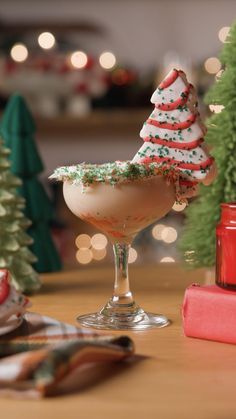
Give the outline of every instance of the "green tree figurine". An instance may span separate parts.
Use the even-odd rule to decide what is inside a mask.
[[[28,232],[34,241],[31,247],[32,252],[37,256],[37,260],[33,267],[39,272],[51,272],[61,270],[61,261],[51,236],[50,227],[50,223],[53,217],[53,210],[52,205],[42,185],[36,176],[43,171],[43,164],[38,152],[34,138],[35,130],[35,126],[33,118],[23,98],[18,94],[13,94],[10,99],[5,110],[1,123],[0,130],[6,146],[11,150],[10,159],[12,172],[21,179],[22,183],[18,190],[19,194],[25,198],[26,205],[25,208],[25,216],[31,220],[32,224],[29,228]]]
[[[0,141],[0,268],[6,268],[10,270],[13,282],[17,289],[26,293],[30,293],[38,290],[41,284],[38,275],[31,265],[36,261],[36,257],[28,248],[32,243],[32,238],[24,231],[29,227],[31,223],[24,215],[22,211],[25,205],[23,198],[19,196],[17,189],[21,184],[20,179],[13,175],[10,170],[10,163],[8,159],[10,152],[3,144],[2,138]]]
[[[210,267],[214,265],[215,261],[215,229],[220,217],[220,203],[225,202],[236,201],[236,95],[236,23],[231,28],[224,47],[220,55],[221,62],[225,68],[219,79],[211,88],[205,98],[206,103],[220,106],[222,109],[220,113],[215,114],[208,119],[207,123],[208,131],[206,137],[206,141],[213,146],[212,154],[215,158],[218,170],[218,174],[216,179],[211,186],[201,186],[199,196],[194,203],[190,204],[186,212],[187,217],[184,232],[180,244],[180,248],[184,254],[186,261],[190,263],[193,267]]]

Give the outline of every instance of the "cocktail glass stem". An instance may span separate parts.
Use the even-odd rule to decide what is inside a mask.
[[[131,293],[129,284],[128,267],[128,263],[130,244],[120,243],[115,243],[113,247],[115,259],[115,281],[114,285],[113,296],[101,311],[101,314],[108,316],[113,316],[120,317],[120,319],[130,316],[143,313],[143,311],[136,304]]]
[[[133,303],[133,298],[132,294],[130,290],[129,280],[128,267],[129,252],[130,248],[130,244],[123,244],[117,243],[113,245],[113,249],[115,258],[115,281],[112,302],[117,305],[129,305]]]

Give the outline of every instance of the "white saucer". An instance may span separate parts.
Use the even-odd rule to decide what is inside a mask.
[[[0,336],[4,335],[11,332],[12,331],[16,329],[22,324],[23,320],[23,316],[18,317],[14,315],[10,317],[2,327],[0,324]]]

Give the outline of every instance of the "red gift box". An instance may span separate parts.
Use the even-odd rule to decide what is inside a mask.
[[[184,299],[182,310],[183,320],[183,328],[186,336],[210,340],[228,343],[232,343],[236,344],[236,292],[234,291],[225,290],[215,285],[205,286],[201,286],[197,284],[194,284],[186,289]]]

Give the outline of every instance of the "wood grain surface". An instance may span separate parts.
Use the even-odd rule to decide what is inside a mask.
[[[47,419],[51,418],[60,419],[140,418],[151,419],[236,419],[236,409],[235,385],[236,379],[236,346],[188,338],[183,337],[180,311],[185,287],[193,282],[205,283],[205,271],[186,271],[174,264],[163,264],[154,266],[131,267],[131,283],[136,299],[142,307],[150,311],[165,313],[172,321],[171,326],[161,329],[129,333],[136,345],[136,357],[121,364],[107,365],[81,372],[77,377],[78,389],[74,393],[38,401],[30,400],[14,400],[1,398],[1,419]],[[109,298],[112,291],[113,279],[112,268],[94,268],[43,276],[44,285],[41,293],[31,298],[33,305],[33,310],[75,324],[76,315],[97,310]]]

